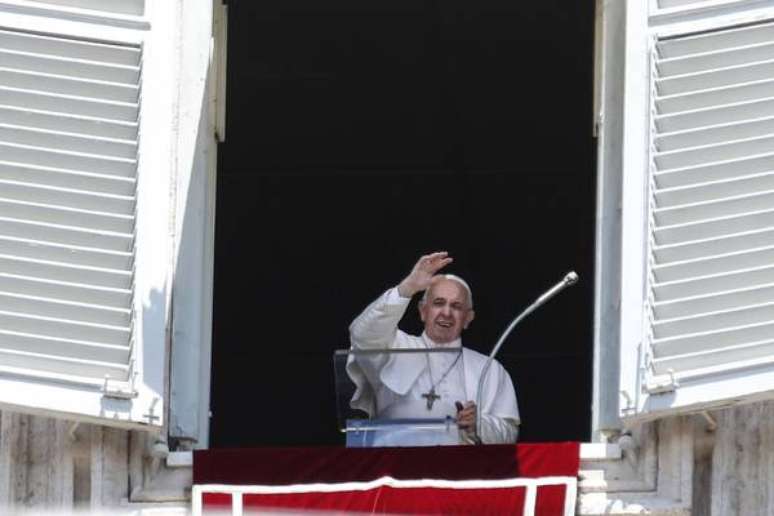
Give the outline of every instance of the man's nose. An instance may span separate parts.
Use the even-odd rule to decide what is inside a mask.
[[[444,316],[449,317],[451,316],[452,312],[451,307],[448,305],[446,305],[442,307],[441,312]]]

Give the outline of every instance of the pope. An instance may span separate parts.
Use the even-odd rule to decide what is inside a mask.
[[[459,276],[438,273],[454,260],[445,252],[436,252],[421,257],[405,278],[374,301],[349,326],[352,350],[403,349],[425,350],[446,349],[450,353],[400,353],[351,354],[346,370],[357,387],[350,406],[366,411],[372,418],[407,419],[452,417],[460,430],[454,435],[426,432],[403,432],[395,439],[386,439],[379,445],[431,445],[479,443],[514,443],[517,439],[520,421],[516,395],[511,378],[499,362],[493,362],[484,384],[481,409],[475,403],[479,379],[487,359],[484,355],[462,345],[461,334],[474,321],[473,298],[469,285]],[[424,331],[420,336],[409,335],[398,328],[412,297],[423,292],[418,308]],[[477,419],[481,417],[480,435],[477,434]]]

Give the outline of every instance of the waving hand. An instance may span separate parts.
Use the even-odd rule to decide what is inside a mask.
[[[404,278],[398,286],[398,292],[403,297],[411,297],[415,294],[428,288],[431,284],[436,273],[444,267],[453,261],[446,251],[433,253],[420,257],[410,273]]]

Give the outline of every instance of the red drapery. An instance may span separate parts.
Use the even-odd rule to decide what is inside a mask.
[[[535,514],[545,516],[564,515],[568,493],[573,498],[579,463],[579,443],[548,443],[539,444],[406,448],[274,448],[206,450],[194,452],[194,493],[203,509],[231,509],[233,502],[232,493],[237,492],[245,514],[257,514],[269,509],[314,510],[341,512],[423,514],[521,514],[529,484],[535,497]],[[538,485],[547,482],[554,485]]]

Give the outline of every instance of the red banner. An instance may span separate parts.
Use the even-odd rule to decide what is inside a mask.
[[[574,514],[579,458],[579,443],[554,443],[507,446],[347,449],[343,448],[277,448],[197,451],[194,455],[194,514],[218,511],[240,514],[257,514],[269,511],[324,511],[330,513],[473,514],[533,514],[545,516]]]

